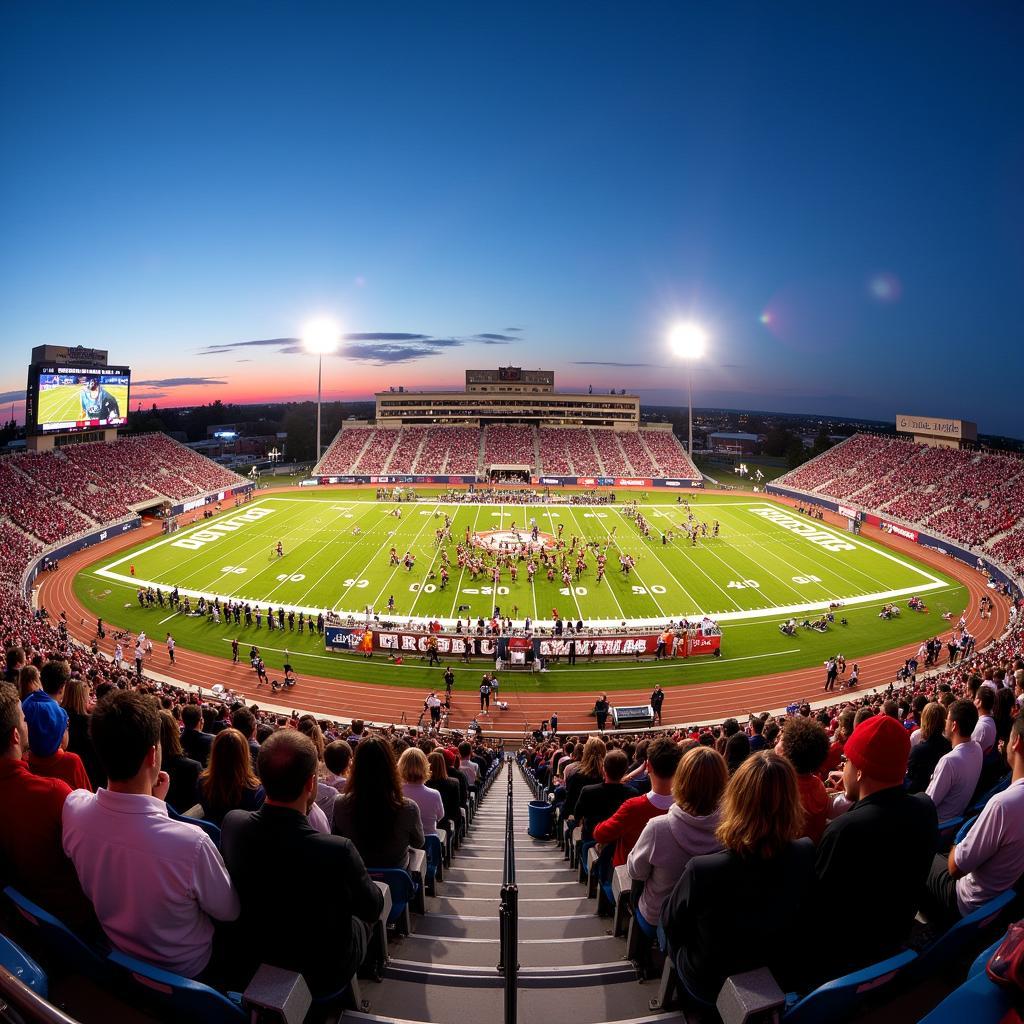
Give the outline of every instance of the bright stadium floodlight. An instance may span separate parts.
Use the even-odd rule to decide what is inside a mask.
[[[317,414],[316,435],[316,464],[322,458],[321,426],[322,364],[323,354],[332,354],[338,349],[340,342],[340,330],[337,324],[328,318],[319,318],[307,324],[302,332],[302,344],[307,351],[318,356]]]
[[[692,387],[692,368],[694,361],[703,357],[707,346],[708,336],[704,328],[691,321],[677,323],[670,331],[669,342],[675,356],[685,361],[687,366],[688,400],[688,453],[692,461],[693,455],[693,416]]]

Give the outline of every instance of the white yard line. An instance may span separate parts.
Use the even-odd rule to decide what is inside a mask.
[[[571,596],[576,607],[577,613],[577,621],[583,620],[583,615],[575,591],[575,587],[571,581],[568,588]],[[545,513],[548,517],[552,535],[557,536],[557,527],[554,523],[549,506]],[[561,586],[558,591],[561,591]],[[560,594],[558,596],[565,596]]]
[[[353,547],[349,547],[344,553],[337,558],[331,565],[302,595],[300,600],[304,601],[313,593],[323,580],[327,578],[341,562],[350,556],[353,552]],[[363,520],[370,510],[365,511],[352,524],[353,527]],[[377,527],[372,527],[367,532],[367,536],[374,531]],[[386,521],[386,515],[383,520]],[[354,577],[358,580],[359,577]]]
[[[461,570],[458,583],[456,587],[449,618],[454,618],[456,606],[459,601],[466,570],[464,564]],[[476,532],[480,513],[481,505],[476,505],[477,510],[473,522],[472,533]],[[453,528],[456,524],[453,516]]]
[[[373,602],[373,607],[376,607],[379,600],[389,588],[395,575],[402,566],[400,565],[392,571],[384,585],[379,592]],[[424,528],[431,522],[432,515],[423,516],[424,521],[423,524],[413,537],[407,550],[411,551],[422,533]],[[359,575],[362,576],[373,563],[372,557],[371,560]],[[435,503],[430,512],[441,507],[441,503]],[[332,610],[336,610],[338,604],[336,604]],[[348,590],[344,591],[347,595]],[[342,599],[345,595],[346,594],[342,594]]]
[[[632,570],[641,585],[645,587],[648,595],[651,599],[658,611],[660,616],[667,617],[656,597],[644,581],[635,565]],[[619,509],[613,509],[618,514],[620,522],[625,528],[626,525],[626,518]],[[611,539],[611,533],[599,517],[597,522]],[[617,538],[612,538],[611,542],[615,548],[620,550]],[[642,535],[637,538],[643,543]]]
[[[610,580],[607,580],[608,588],[619,612],[620,618],[625,619],[625,614],[611,584]],[[577,518],[574,510],[570,513],[577,528],[580,532],[581,543],[585,544],[588,539],[581,526]],[[601,520],[597,520],[599,524]]]

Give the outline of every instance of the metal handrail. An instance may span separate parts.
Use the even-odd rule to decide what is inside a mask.
[[[500,952],[498,968],[504,979],[504,1024],[516,1024],[517,1014],[517,977],[519,968],[518,955],[518,889],[515,876],[513,796],[513,760],[508,760],[506,822],[503,867],[503,879],[500,893],[499,916],[499,946]]]

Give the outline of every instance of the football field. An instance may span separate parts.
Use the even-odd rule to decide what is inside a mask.
[[[229,658],[231,639],[258,644],[270,667],[290,660],[300,673],[403,686],[436,685],[425,666],[414,660],[401,665],[325,651],[322,637],[290,631],[275,641],[266,632],[155,606],[140,608],[136,591],[148,586],[197,598],[201,596],[310,613],[333,611],[361,623],[370,607],[387,623],[440,619],[448,625],[489,616],[497,605],[503,615],[550,625],[552,612],[593,625],[660,625],[670,618],[712,616],[723,628],[722,657],[688,659],[673,665],[672,685],[763,675],[818,664],[840,650],[853,659],[944,632],[943,612],[959,617],[968,599],[964,585],[907,557],[754,496],[691,495],[688,500],[699,534],[696,546],[681,531],[689,510],[660,493],[636,494],[650,533],[646,537],[624,505],[469,505],[430,500],[397,504],[376,502],[369,491],[296,491],[264,496],[179,531],[103,557],[76,576],[75,591],[85,606],[108,623],[157,636],[172,630],[181,648]],[[538,690],[580,690],[598,686],[632,688],[649,686],[648,667],[611,660],[570,669],[559,665],[521,685]],[[519,532],[532,540],[532,518],[538,527],[533,560],[540,564],[540,548],[559,561],[564,550],[571,570],[570,582],[539,568],[531,585],[523,560],[514,581],[506,563],[495,582],[493,549]],[[814,620],[833,602],[843,602],[835,623],[824,632],[801,628],[793,638],[777,628],[785,619]],[[906,608],[910,595],[924,597],[929,612],[915,615]],[[902,607],[901,617],[883,621],[877,613],[889,601]],[[575,562],[582,544],[587,566],[576,577]],[[597,553],[606,558],[605,578],[597,580]],[[436,545],[449,516],[451,539]],[[619,565],[623,555],[635,563],[627,575]],[[442,582],[443,551],[448,557],[448,582]],[[472,556],[459,567],[458,546]],[[483,566],[474,579],[471,560]]]
[[[639,506],[650,531],[645,535],[623,506],[578,506],[563,504],[516,506],[444,504],[427,501],[399,504],[299,494],[264,498],[116,557],[94,570],[100,577],[133,586],[178,587],[182,595],[214,597],[313,613],[330,611],[362,617],[369,608],[385,616],[393,600],[392,618],[451,621],[489,617],[497,606],[501,615],[540,622],[558,615],[595,624],[657,624],[670,618],[711,616],[722,623],[759,618],[810,615],[837,601],[850,608],[948,589],[949,581],[887,549],[761,500],[695,500],[690,507],[700,533],[696,545],[680,528],[688,524],[686,507],[674,504]],[[530,538],[535,519],[538,539],[558,559],[566,551],[571,580],[541,564],[531,585],[524,560],[519,562],[516,580],[505,565],[495,580],[491,544],[512,543],[513,529]],[[474,574],[472,563],[459,568],[459,545],[484,567]],[[597,555],[606,557],[605,578],[598,580]],[[450,541],[436,542],[450,516]],[[585,549],[586,568],[576,569],[580,550]],[[447,582],[442,577],[443,551],[448,553]],[[623,556],[634,562],[629,572],[622,571]]]

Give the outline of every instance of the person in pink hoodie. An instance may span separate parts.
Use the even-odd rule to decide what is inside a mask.
[[[674,777],[672,790],[674,801],[667,814],[653,818],[648,822],[627,859],[627,870],[631,879],[645,882],[638,909],[651,934],[657,927],[663,906],[691,857],[720,852],[723,848],[715,833],[719,822],[719,803],[729,778],[725,758],[711,747],[697,746],[688,751],[681,760]]]

